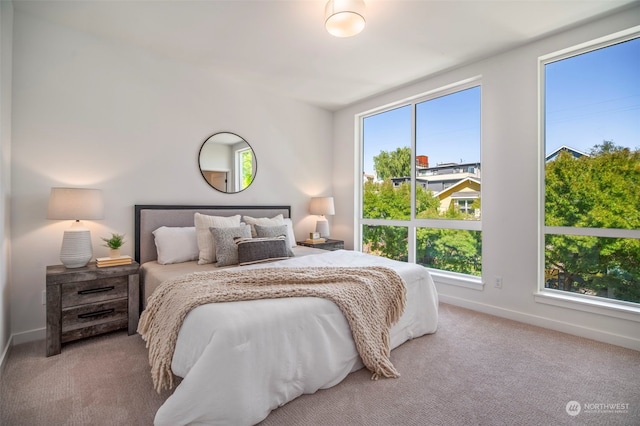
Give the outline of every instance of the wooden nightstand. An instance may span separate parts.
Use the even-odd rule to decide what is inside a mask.
[[[46,311],[47,315],[46,334],[46,356],[59,354],[64,343],[128,327],[129,335],[136,333],[139,317],[139,265],[136,261],[128,265],[98,268],[95,262],[91,262],[86,267],[69,269],[62,265],[46,266]]]
[[[325,250],[333,251],[337,250],[344,249],[344,241],[342,240],[327,239],[325,242],[321,243],[314,244],[303,241],[297,242],[298,245],[309,247],[317,248]]]

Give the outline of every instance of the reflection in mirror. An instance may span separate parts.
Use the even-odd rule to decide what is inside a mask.
[[[251,146],[241,137],[231,132],[221,132],[211,136],[201,145],[199,156],[199,167],[202,175],[208,184],[217,190],[226,193],[236,193],[244,190],[252,183],[255,177],[257,166],[255,156]]]

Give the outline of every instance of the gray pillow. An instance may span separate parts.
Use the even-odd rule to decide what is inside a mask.
[[[217,261],[217,266],[225,266],[238,264],[238,254],[237,247],[235,243],[235,239],[240,238],[251,238],[251,229],[247,224],[242,224],[238,227],[226,227],[222,228],[214,227],[209,228],[215,242],[216,257]]]
[[[275,260],[281,260],[289,257],[285,237],[268,238],[237,239],[236,242],[238,253],[238,261],[240,265],[250,264]]]
[[[264,226],[257,224],[254,225],[256,231],[257,237],[262,238],[271,238],[275,237],[284,236],[286,241],[288,256],[293,257],[294,255],[291,249],[292,243],[288,239],[288,232],[286,224],[281,225],[271,226]]]

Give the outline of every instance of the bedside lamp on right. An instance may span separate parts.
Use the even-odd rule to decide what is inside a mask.
[[[325,215],[335,215],[334,201],[333,197],[313,197],[311,200],[309,210],[311,214],[317,215],[321,216],[316,223],[316,232],[318,232],[322,238],[328,238],[330,234],[329,231],[329,225]]]

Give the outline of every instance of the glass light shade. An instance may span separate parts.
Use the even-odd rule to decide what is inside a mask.
[[[363,0],[329,0],[326,5],[325,10],[325,27],[330,34],[337,37],[351,37],[361,32],[365,26],[365,20],[364,15],[365,5]]]

